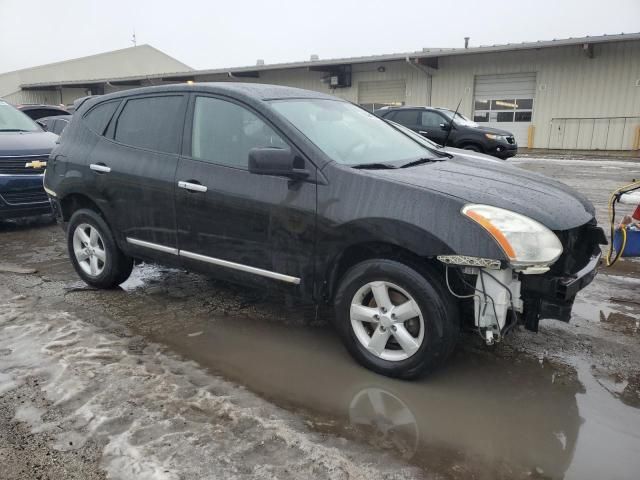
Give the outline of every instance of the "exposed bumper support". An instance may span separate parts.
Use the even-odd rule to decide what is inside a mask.
[[[598,251],[581,270],[570,276],[553,276],[549,274],[537,276],[533,275],[523,277],[523,291],[524,303],[523,322],[526,329],[533,331],[538,331],[539,319],[546,318],[569,322],[574,301],[576,294],[592,282],[596,275],[598,267],[601,261],[601,253]]]

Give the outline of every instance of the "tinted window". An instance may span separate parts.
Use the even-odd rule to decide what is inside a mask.
[[[445,123],[445,119],[437,113],[429,111],[424,111],[421,115],[421,125],[425,127],[434,128],[439,128],[441,124]]]
[[[416,110],[398,110],[391,115],[393,115],[390,119],[394,121],[403,125],[416,125],[417,121],[418,113]]]
[[[210,162],[242,168],[247,168],[249,149],[263,147],[287,148],[286,144],[274,130],[257,116],[245,108],[230,102],[208,97],[197,97],[195,103],[192,134],[192,157]]]
[[[100,104],[94,107],[83,117],[86,124],[90,129],[99,134],[102,135],[107,125],[117,108],[120,102],[117,101]]]
[[[60,135],[66,126],[67,126],[68,122],[66,119],[58,119],[54,121],[53,128],[49,130],[56,134]]]
[[[158,96],[133,99],[127,101],[117,120],[115,128],[115,140],[131,146],[169,153],[177,153],[182,124],[180,113],[183,101],[183,96]]]

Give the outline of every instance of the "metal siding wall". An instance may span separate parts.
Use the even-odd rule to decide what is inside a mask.
[[[640,88],[634,85],[640,77],[640,41],[594,45],[594,58],[588,58],[579,46],[562,47],[529,51],[471,55],[460,57],[441,58],[438,72],[433,76],[432,105],[455,108],[462,95],[461,112],[471,115],[474,75],[482,75],[537,72],[537,89],[532,123],[536,126],[534,148],[582,148],[588,135],[584,129],[592,128],[583,124],[579,129],[572,125],[566,130],[564,125],[560,127],[562,136],[552,129],[552,119],[568,117],[582,118],[589,117],[640,116]],[[635,125],[639,124],[629,120],[623,133],[619,125],[613,125],[614,135],[607,141],[602,120],[593,124],[593,148],[631,149]],[[556,120],[553,128],[558,128]]]
[[[408,105],[428,105],[430,80],[427,74],[405,63],[406,62],[395,62],[386,62],[354,65],[352,72],[352,86],[347,88],[329,89],[327,84],[321,82],[321,78],[327,73],[309,71],[305,69],[281,70],[262,72],[260,78],[254,81],[273,84],[292,86],[332,94],[349,101],[357,103],[358,99],[358,82],[400,80],[406,81],[406,93],[405,100]],[[385,72],[378,72],[379,66],[384,66]]]
[[[60,104],[60,93],[56,90],[39,90],[37,91],[20,91],[1,97],[7,102],[15,105],[20,104]]]

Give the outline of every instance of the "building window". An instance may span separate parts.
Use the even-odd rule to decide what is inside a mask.
[[[474,121],[479,123],[496,122],[510,123],[511,122],[531,122],[532,118],[533,102],[533,98],[511,99],[499,98],[501,99],[483,99],[485,100],[476,99],[474,103]]]
[[[532,112],[530,111],[518,111],[516,112],[515,113],[515,122],[531,122],[532,118]]]

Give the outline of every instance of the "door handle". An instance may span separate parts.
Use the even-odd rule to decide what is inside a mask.
[[[418,133],[421,134],[425,135],[429,133],[428,131],[420,130],[419,129]]]
[[[195,183],[183,181],[178,181],[178,187],[189,191],[196,192],[205,192],[207,191],[207,187],[198,183]]]
[[[97,172],[102,173],[109,173],[111,170],[111,168],[103,164],[90,164],[90,169]]]

